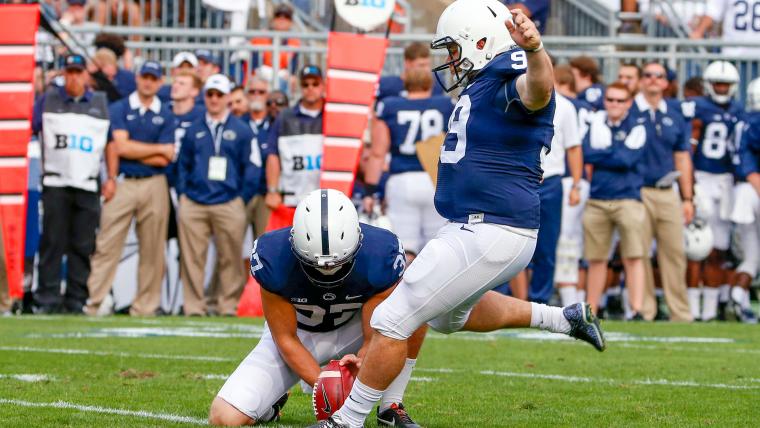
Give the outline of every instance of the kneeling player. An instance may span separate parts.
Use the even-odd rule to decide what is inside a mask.
[[[255,242],[251,256],[251,272],[261,286],[263,308],[267,323],[261,340],[227,380],[212,403],[209,422],[216,425],[238,425],[279,420],[279,411],[287,400],[287,391],[301,379],[311,385],[315,384],[321,370],[320,366],[332,359],[342,358],[343,363],[359,365],[373,331],[369,326],[369,321],[375,307],[387,297],[400,279],[405,268],[404,250],[396,236],[386,230],[359,223],[357,213],[351,201],[340,192],[332,190],[317,190],[308,195],[297,207],[292,228],[281,229],[265,234]],[[401,401],[424,336],[424,329],[409,346],[405,368],[386,392],[378,413],[378,423],[392,426],[417,427],[405,412]]]

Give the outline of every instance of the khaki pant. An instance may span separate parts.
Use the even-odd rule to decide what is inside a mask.
[[[245,209],[247,222],[253,226],[253,231],[254,239],[256,239],[265,233],[271,212],[265,203],[265,196],[260,194],[253,197],[247,204]]]
[[[684,252],[682,207],[678,195],[671,189],[642,188],[641,193],[642,199],[646,209],[647,215],[642,232],[643,243],[646,249],[651,248],[653,238],[657,238],[657,258],[662,286],[671,315],[671,321],[691,321],[692,317],[690,313],[687,296],[686,279],[686,260]],[[644,257],[644,263],[646,274],[642,314],[647,320],[655,317],[657,308],[654,277],[650,257]]]
[[[130,315],[154,315],[160,304],[160,297],[162,282],[165,270],[165,249],[169,211],[168,187],[165,175],[157,175],[149,178],[135,179],[126,179],[117,185],[115,197],[103,206],[96,243],[96,249],[91,261],[91,271],[87,284],[89,292],[89,298],[86,310],[87,314],[94,314],[111,289],[116,271],[122,254],[125,241],[132,219],[136,217],[136,229],[139,245],[138,290],[130,310]]]
[[[641,202],[633,199],[611,200],[604,200],[590,199],[587,203],[583,216],[584,240],[584,247],[585,258],[590,261],[608,260],[610,255],[610,249],[612,242],[613,232],[617,229],[620,236],[620,253],[623,258],[639,258],[645,256],[645,249],[640,237],[641,229],[645,220],[645,208]]]
[[[184,311],[185,315],[205,315],[207,310],[204,294],[204,271],[210,237],[214,236],[218,255],[219,277],[218,312],[223,315],[234,315],[247,278],[240,257],[246,224],[245,210],[241,199],[237,198],[227,203],[212,205],[198,204],[183,195],[180,201],[179,214],[180,273],[183,285]]]
[[[12,303],[9,294],[9,283],[8,285],[5,257],[4,245],[2,227],[0,227],[0,314],[9,311],[11,308]]]

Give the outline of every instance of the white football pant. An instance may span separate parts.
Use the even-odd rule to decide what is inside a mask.
[[[434,204],[434,196],[435,190],[429,175],[425,172],[408,172],[391,175],[386,184],[385,197],[387,205],[387,215],[391,223],[393,231],[400,239],[405,249],[418,253],[427,242],[434,237],[437,231],[445,224],[446,220],[437,213]]]

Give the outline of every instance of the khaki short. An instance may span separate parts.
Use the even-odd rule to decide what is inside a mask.
[[[646,251],[641,236],[646,216],[645,205],[640,201],[631,199],[615,200],[600,200],[590,199],[587,203],[583,217],[585,252],[585,258],[590,261],[608,260],[614,230],[617,229],[620,236],[620,250],[622,258],[637,258],[645,256]]]

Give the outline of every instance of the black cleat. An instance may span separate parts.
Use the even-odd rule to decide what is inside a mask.
[[[593,315],[590,306],[586,303],[577,303],[563,308],[563,314],[571,326],[571,330],[568,333],[569,336],[588,342],[601,352],[606,348],[606,344],[603,333],[600,327],[597,317]]]
[[[286,392],[283,396],[282,396],[274,403],[272,407],[273,411],[273,415],[271,418],[264,420],[260,420],[261,423],[274,422],[279,421],[281,414],[281,410],[287,402],[290,394]]]
[[[413,421],[404,408],[403,404],[399,403],[400,404],[393,403],[389,408],[382,412],[380,412],[380,408],[377,409],[377,420],[378,426],[389,426],[411,428],[420,428],[420,426]]]
[[[310,426],[307,428],[350,428],[348,424],[346,424],[341,420],[339,416],[334,415],[329,418],[321,421],[316,424]]]

